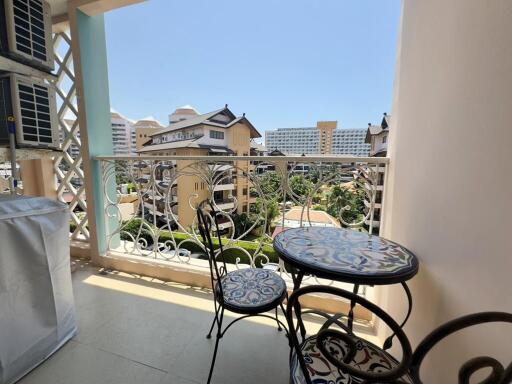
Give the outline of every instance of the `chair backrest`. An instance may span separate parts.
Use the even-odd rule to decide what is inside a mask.
[[[410,371],[411,376],[416,384],[422,384],[420,373],[421,365],[425,357],[432,348],[443,339],[454,333],[466,328],[485,323],[493,323],[497,322],[512,323],[512,314],[501,312],[482,312],[461,317],[448,322],[434,330],[420,342],[413,355]],[[500,362],[493,358],[484,356],[471,359],[460,368],[458,378],[459,384],[469,384],[473,375],[478,371],[482,369],[491,369],[489,376],[479,384],[508,384],[512,383],[512,361],[506,369]]]
[[[289,297],[286,314],[290,332],[290,339],[307,384],[312,384],[311,380],[300,345],[298,331],[302,322],[303,313],[311,311],[302,311],[299,299],[302,295],[321,293],[334,295],[354,302],[369,310],[383,321],[396,335],[402,347],[403,356],[398,368],[377,374],[359,371],[345,364],[354,356],[355,346],[351,339],[352,330],[342,321],[343,317],[339,315],[326,315],[327,320],[316,337],[321,341],[317,344],[321,352],[328,361],[344,372],[364,380],[366,383],[387,382],[401,383],[400,378],[405,373],[409,373],[411,379],[414,384],[423,384],[420,375],[421,365],[425,357],[434,346],[448,336],[463,329],[485,323],[512,323],[512,314],[501,312],[485,312],[464,316],[451,321],[439,327],[425,337],[413,353],[406,335],[397,323],[384,311],[376,305],[353,293],[338,288],[327,286],[309,286],[298,289]],[[459,371],[458,384],[469,384],[473,375],[482,369],[491,369],[490,373],[486,379],[478,384],[512,384],[512,361],[506,368],[494,358],[484,356],[474,358],[465,363]],[[334,359],[327,349],[322,347],[321,340],[332,336],[342,340],[346,347],[345,355]],[[330,328],[337,325],[343,332]]]
[[[212,203],[207,203],[209,210],[202,208],[202,206],[197,207],[197,212],[198,228],[203,241],[209,264],[211,276],[212,288],[215,294],[216,285],[218,288],[218,299],[222,306],[224,303],[224,297],[222,284],[216,284],[221,278],[227,274],[227,269],[223,251],[222,241],[219,230],[218,219],[218,214],[214,209]],[[214,230],[217,234],[218,250],[216,251],[211,235]]]
[[[368,383],[377,382],[394,382],[403,376],[409,368],[412,356],[412,349],[408,339],[398,323],[379,307],[365,299],[351,292],[331,286],[312,285],[298,289],[291,295],[288,301],[286,314],[292,347],[295,351],[298,361],[307,384],[313,384],[301,348],[298,332],[304,324],[302,315],[310,311],[303,311],[300,304],[300,297],[309,294],[328,294],[351,301],[370,311],[383,321],[395,334],[402,347],[402,360],[388,370],[382,370],[378,367],[372,371],[364,371],[348,364],[357,353],[354,335],[350,327],[344,323],[344,318],[348,318],[348,312],[342,316],[338,314],[323,315],[328,319],[317,335],[317,345],[324,356],[331,364],[349,374],[359,378]],[[339,339],[345,346],[345,354],[340,358],[334,358],[332,354],[327,351],[321,340],[327,340],[332,337]],[[294,321],[294,316],[297,322]]]

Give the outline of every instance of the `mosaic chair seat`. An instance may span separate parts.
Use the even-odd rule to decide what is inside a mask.
[[[220,284],[222,284],[223,300],[223,304],[225,308],[233,312],[244,314],[256,312],[259,313],[277,308],[283,300],[286,294],[286,283],[281,277],[272,271],[258,268],[246,268],[227,273],[216,285],[217,298],[221,293]]]
[[[286,326],[277,317],[279,307],[285,313],[283,302],[287,296],[286,283],[280,276],[271,270],[256,268],[246,268],[228,272],[218,223],[218,214],[214,209],[212,204],[208,204],[208,210],[198,207],[197,211],[198,229],[202,238],[209,263],[212,286],[214,293],[214,301],[215,315],[208,334],[207,339],[211,338],[212,332],[216,326],[215,345],[207,383],[211,382],[220,340],[231,326],[238,321],[253,316],[260,316],[269,318],[275,321],[280,332],[283,328],[288,333]],[[231,322],[223,328],[224,312],[226,310],[242,315]],[[219,248],[215,249],[211,235],[216,232]],[[269,311],[275,311],[274,317],[265,313]]]
[[[318,345],[318,341],[316,335],[306,339],[301,345],[301,349],[311,380],[312,384],[361,384],[365,382],[364,380],[345,372],[327,359],[322,353]],[[356,369],[368,372],[382,373],[398,367],[399,363],[395,358],[379,347],[363,339],[354,338],[354,345],[357,351],[354,357],[347,363]],[[331,352],[334,356],[339,356],[341,360],[350,353],[350,347],[349,343],[331,337],[323,342],[325,348]],[[292,354],[291,371],[292,383],[301,384],[307,383],[295,353]],[[411,384],[412,380],[406,373],[401,379],[403,383]]]
[[[297,290],[289,298],[287,308],[287,318],[292,346],[290,357],[290,384],[361,384],[365,383],[423,384],[420,375],[420,368],[424,358],[437,343],[451,334],[468,327],[485,323],[499,322],[512,323],[512,314],[501,312],[484,312],[461,317],[444,324],[432,332],[421,342],[413,353],[408,339],[397,323],[384,311],[369,301],[352,293],[338,288],[322,286],[309,286]],[[299,331],[303,313],[299,300],[300,296],[312,293],[330,294],[355,302],[374,314],[394,332],[400,343],[402,350],[402,358],[399,362],[383,348],[355,335],[342,314],[331,315],[325,314],[327,320],[316,335],[302,337]],[[512,362],[506,368],[498,361],[490,357],[477,357],[464,364],[459,371],[458,378],[459,384],[469,384],[477,371],[490,368],[490,372],[482,383],[489,384],[512,384]]]

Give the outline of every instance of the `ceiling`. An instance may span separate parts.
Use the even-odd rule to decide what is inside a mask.
[[[82,0],[79,7],[83,12],[91,16],[103,13],[119,8],[130,5],[136,4],[147,0]],[[67,13],[67,4],[72,0],[45,0],[50,4],[52,11],[52,16],[56,16],[63,15]]]
[[[50,5],[51,6],[52,16],[62,15],[63,14],[67,13],[67,4],[68,0],[46,0]]]

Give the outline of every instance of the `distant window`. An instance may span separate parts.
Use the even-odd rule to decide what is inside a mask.
[[[220,131],[218,131],[210,130],[210,138],[217,139],[224,139],[224,132]]]
[[[386,143],[387,141],[387,136],[383,136],[382,141],[382,143]]]
[[[247,188],[244,188],[243,191],[243,195],[246,196],[247,196],[248,191]]]

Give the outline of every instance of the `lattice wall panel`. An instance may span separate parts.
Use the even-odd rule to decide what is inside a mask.
[[[70,208],[73,227],[72,239],[89,240],[89,233],[87,227],[87,221],[86,198],[84,184],[84,173],[82,167],[83,158],[79,131],[78,110],[76,96],[76,89],[70,35],[65,32],[60,32],[53,35],[53,43],[55,59],[58,116],[61,144],[63,154],[55,158],[54,166],[58,184],[57,193],[60,200],[68,203]]]

